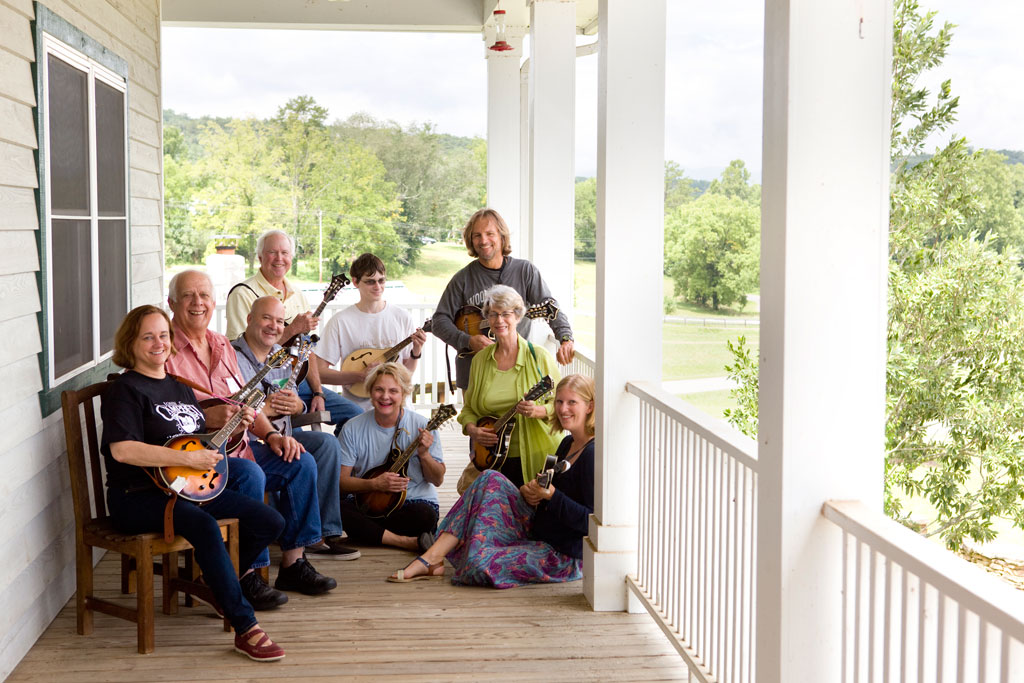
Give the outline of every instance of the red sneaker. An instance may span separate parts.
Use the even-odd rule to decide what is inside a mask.
[[[285,652],[278,644],[274,643],[266,633],[258,626],[243,634],[235,634],[234,650],[245,655],[254,661],[263,662],[277,661],[285,657]]]

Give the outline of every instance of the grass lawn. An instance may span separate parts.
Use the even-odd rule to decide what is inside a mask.
[[[735,408],[735,402],[731,399],[729,390],[723,390],[719,391],[714,391],[679,395],[681,399],[703,411],[712,417],[723,420],[725,419],[723,413],[726,408]]]

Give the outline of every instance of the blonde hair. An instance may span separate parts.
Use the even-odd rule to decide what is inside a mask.
[[[595,383],[592,378],[579,374],[570,374],[561,379],[556,387],[555,394],[564,388],[571,390],[586,402],[594,404]],[[547,419],[550,431],[555,435],[563,430],[556,411]],[[585,432],[590,436],[595,435],[595,411],[591,410],[585,421]]]
[[[490,218],[494,223],[501,237],[502,243],[502,247],[501,252],[504,257],[511,253],[511,241],[509,228],[505,221],[496,210],[489,208],[485,208],[477,211],[469,218],[463,232],[464,242],[469,254],[475,258],[478,256],[472,242],[472,233],[473,229],[477,223],[485,218]]]
[[[405,366],[396,362],[387,362],[373,368],[365,379],[364,387],[368,393],[372,393],[372,389],[374,385],[381,377],[388,376],[394,378],[401,388],[403,393],[403,399],[411,394],[412,390],[412,381],[411,374]]]

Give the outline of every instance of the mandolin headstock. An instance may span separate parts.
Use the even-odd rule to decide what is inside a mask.
[[[428,431],[433,431],[437,429],[443,424],[456,415],[458,413],[453,406],[449,404],[441,404],[429,421],[425,429]]]
[[[339,273],[332,276],[330,282],[324,292],[323,299],[325,303],[333,300],[341,289],[345,286],[351,284],[351,280],[343,273]]]
[[[535,305],[529,307],[525,315],[532,319],[543,319],[547,321],[552,321],[557,317],[559,310],[556,301],[552,298],[548,298]]]
[[[552,390],[554,385],[551,377],[546,375],[524,395],[524,400],[531,401],[537,400]]]

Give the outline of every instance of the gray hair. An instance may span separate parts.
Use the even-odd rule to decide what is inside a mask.
[[[176,303],[178,300],[178,291],[177,286],[180,278],[186,274],[195,273],[201,275],[207,280],[210,285],[212,298],[216,299],[216,294],[214,286],[209,274],[201,270],[195,269],[186,269],[174,275],[168,283],[168,300]]]
[[[519,293],[514,289],[506,285],[495,285],[484,292],[484,303],[482,309],[483,314],[487,316],[492,308],[497,308],[503,310],[510,310],[515,312],[516,316],[520,319],[525,315],[526,308],[523,300]]]
[[[261,234],[257,240],[256,247],[256,254],[261,257],[263,252],[265,242],[268,237],[278,235],[288,238],[292,255],[295,256],[296,246],[295,240],[292,237],[282,230],[278,229],[271,229]]]

